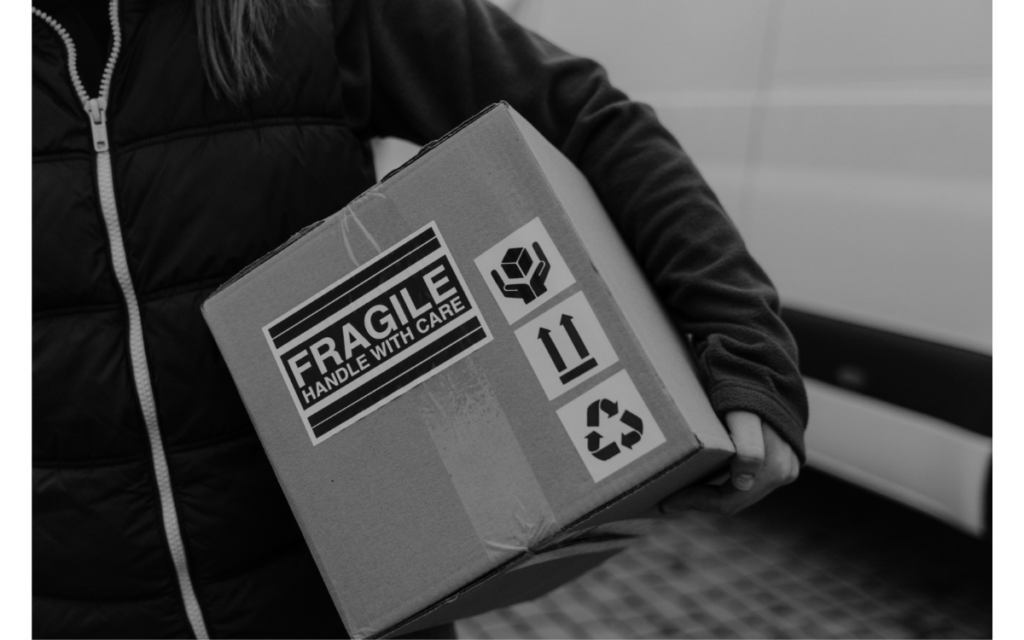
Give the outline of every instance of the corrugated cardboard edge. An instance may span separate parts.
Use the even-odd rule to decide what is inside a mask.
[[[390,179],[397,174],[406,170],[406,168],[415,163],[435,148],[464,129],[489,112],[502,106],[510,108],[509,104],[501,100],[501,102],[489,105],[453,129],[443,136],[424,145],[414,156],[398,167],[388,173],[380,180],[378,184],[382,184]]]
[[[279,246],[255,260],[223,283],[207,296],[201,306],[205,307],[206,302],[220,294],[241,279],[262,265],[334,216],[353,206],[361,200],[375,192],[381,184],[419,160],[439,145],[487,113],[503,105],[508,107],[508,103],[500,102],[488,106],[443,136],[424,145],[416,155],[397,168],[391,171],[374,185],[362,193],[345,206],[320,220],[310,224],[298,231]]]
[[[324,223],[332,216],[328,216],[323,219],[310,224],[295,233],[279,246],[265,254],[245,267],[218,287],[209,295],[204,300],[201,307],[205,307],[206,302],[231,286],[264,263],[283,251],[303,237]]]
[[[391,635],[411,635],[418,631],[454,620],[475,616],[497,609],[511,606],[538,598],[578,578],[629,547],[632,538],[584,540],[574,545],[568,545],[536,555],[457,599],[445,607],[406,626],[393,630]]]
[[[377,636],[369,637],[387,637],[404,627],[412,625],[417,620],[450,603],[462,595],[505,572],[516,568],[542,553],[556,549],[563,545],[570,546],[572,541],[565,534],[576,533],[576,529],[581,525],[596,519],[603,513],[651,485],[686,464],[706,449],[701,443],[697,449],[693,450],[687,455],[653,475],[641,483],[621,494],[562,528],[560,532],[537,546],[535,550],[530,550],[512,558],[464,586],[452,592],[449,596],[384,630]]]

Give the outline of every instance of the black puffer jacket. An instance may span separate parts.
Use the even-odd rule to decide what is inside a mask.
[[[716,410],[748,409],[759,413],[801,453],[806,401],[797,371],[794,344],[778,318],[778,299],[706,185],[649,109],[625,100],[595,64],[569,56],[475,0],[341,0],[296,10],[276,33],[271,87],[240,108],[214,99],[202,75],[192,3],[182,0],[126,0],[118,10],[119,45],[104,112],[93,102],[93,127],[67,65],[70,54],[58,31],[44,17],[33,18],[33,630],[37,636],[340,636],[345,633],[199,311],[200,302],[222,282],[306,225],[339,209],[375,181],[367,140],[374,135],[396,135],[421,142],[440,136],[484,106],[504,98],[529,119],[587,173],[650,276],[693,334]]]

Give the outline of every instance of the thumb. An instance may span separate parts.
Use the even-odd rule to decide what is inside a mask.
[[[761,419],[755,414],[743,411],[728,412],[725,417],[726,425],[736,449],[736,453],[730,465],[732,484],[741,491],[749,490],[753,485],[764,463],[765,449]]]

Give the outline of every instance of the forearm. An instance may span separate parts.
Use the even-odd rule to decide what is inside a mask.
[[[693,163],[648,106],[633,102],[609,83],[603,69],[592,61],[570,55],[520,26],[496,9],[476,0],[422,0],[415,2],[373,2],[366,4],[372,70],[372,127],[377,133],[404,137],[420,143],[440,136],[487,105],[504,99],[520,112],[584,172],[652,283],[693,343],[711,400],[718,413],[744,409],[761,415],[803,458],[803,430],[807,416],[806,397],[798,371],[795,343],[779,317],[779,301],[771,282],[750,255],[737,231]]]

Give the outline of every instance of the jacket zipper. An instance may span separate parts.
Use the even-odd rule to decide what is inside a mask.
[[[190,576],[173,497],[169,469],[158,424],[146,353],[144,345],[140,311],[134,286],[129,272],[116,205],[106,117],[106,109],[114,68],[122,45],[118,11],[118,0],[110,0],[109,10],[112,27],[112,49],[103,73],[98,97],[90,99],[77,73],[75,45],[66,30],[51,16],[33,7],[33,13],[53,28],[64,42],[68,55],[68,68],[72,83],[89,119],[96,158],[99,199],[110,243],[113,267],[125,300],[129,319],[129,347],[135,385],[149,438],[165,533],[175,569],[187,616],[196,638],[204,639],[209,637]]]

